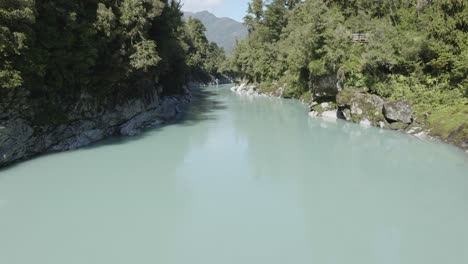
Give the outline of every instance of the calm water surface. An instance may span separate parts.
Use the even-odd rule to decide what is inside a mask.
[[[306,108],[295,101],[267,98],[253,98],[231,94],[228,86],[208,87],[196,93],[197,100],[180,122],[147,132],[140,137],[109,140],[97,146],[72,152],[50,155],[25,162],[0,172],[0,264],[126,264],[130,263],[187,264],[414,264],[468,263],[468,157],[451,146],[424,142],[402,134],[340,122],[332,122],[308,118]]]

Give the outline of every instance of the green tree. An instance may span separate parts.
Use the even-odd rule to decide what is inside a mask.
[[[339,85],[349,88],[360,87],[382,96],[395,99],[406,98],[414,103],[419,113],[435,111],[459,104],[466,105],[468,90],[468,9],[464,0],[431,1],[427,0],[410,1],[340,0],[316,0],[290,1],[272,0],[265,3],[261,1],[251,1],[245,21],[250,31],[248,39],[238,42],[229,63],[231,71],[239,78],[260,84],[260,87],[279,86],[285,88],[285,96],[300,97],[335,76],[340,81]],[[366,43],[353,43],[351,33],[367,33]]]
[[[59,97],[73,99],[83,92],[89,92],[99,96],[132,96],[138,94],[138,90],[158,87],[168,93],[181,92],[184,85],[189,79],[191,67],[198,67],[199,75],[212,76],[220,70],[218,66],[224,59],[224,52],[207,41],[203,30],[199,30],[200,23],[189,30],[192,34],[187,38],[185,25],[182,19],[181,4],[176,0],[55,0],[45,1],[23,0],[2,0],[0,4],[0,69],[0,84],[2,88],[12,88],[23,87],[29,89],[37,97]]]
[[[35,21],[35,15],[34,0],[5,0],[0,2],[0,54],[3,56],[0,56],[0,87],[5,88],[14,88],[23,84],[23,69],[22,65],[27,64],[27,59],[22,56],[30,44],[32,31],[31,28]]]

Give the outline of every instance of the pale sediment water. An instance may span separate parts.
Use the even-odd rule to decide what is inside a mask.
[[[468,159],[462,151],[448,145],[424,142],[407,135],[375,128],[364,128],[350,123],[309,118],[305,107],[296,101],[235,95],[229,91],[230,86],[207,87],[195,93],[197,99],[180,121],[145,133],[138,137],[107,140],[99,145],[76,151],[50,155],[31,160],[0,171],[0,264],[119,264],[137,263],[180,264],[283,264],[287,263],[412,264],[468,263]]]

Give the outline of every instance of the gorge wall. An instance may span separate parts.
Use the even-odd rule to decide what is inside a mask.
[[[10,91],[0,98],[0,142],[0,167],[44,153],[63,151],[79,148],[112,136],[131,136],[139,134],[145,128],[153,127],[175,119],[183,106],[190,102],[191,96],[187,88],[184,94],[179,95],[163,96],[155,89],[147,89],[142,95],[115,102],[109,99],[103,101],[83,92],[79,99],[70,104],[64,102],[56,104],[61,108],[41,113],[45,116],[38,115],[38,100],[32,98],[27,90],[19,89]]]

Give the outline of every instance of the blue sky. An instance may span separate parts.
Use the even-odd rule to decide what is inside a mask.
[[[219,17],[229,17],[241,22],[246,13],[248,0],[181,0],[184,6],[183,6],[182,10],[187,11],[194,12],[206,10],[209,11]]]

